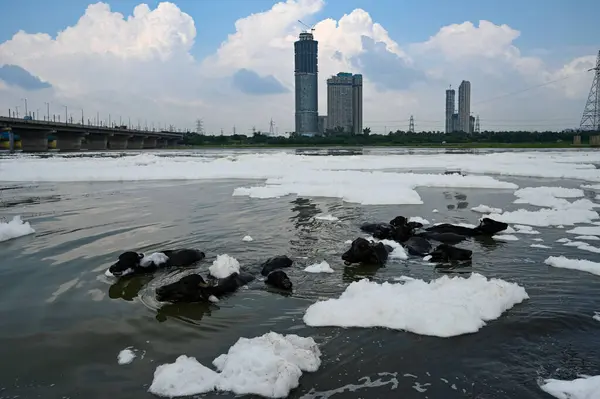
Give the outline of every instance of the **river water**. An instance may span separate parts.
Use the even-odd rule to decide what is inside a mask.
[[[540,236],[519,235],[520,241],[464,244],[474,251],[473,271],[526,286],[530,299],[509,310],[476,333],[450,338],[439,338],[380,328],[310,328],[301,321],[306,308],[320,298],[338,297],[349,283],[364,277],[384,282],[401,275],[430,280],[441,275],[419,260],[390,260],[386,268],[374,270],[345,267],[339,256],[349,246],[343,242],[362,236],[357,226],[366,221],[389,220],[397,215],[422,216],[433,223],[442,221],[475,223],[479,215],[469,209],[477,205],[503,206],[515,200],[511,190],[417,188],[424,205],[369,206],[347,203],[339,199],[289,196],[267,199],[231,196],[234,189],[257,181],[227,180],[194,181],[88,182],[59,183],[3,182],[0,194],[0,217],[20,215],[34,226],[36,234],[0,243],[0,398],[152,398],[147,391],[157,365],[173,362],[181,353],[194,357],[207,366],[241,337],[253,337],[272,331],[313,337],[320,346],[323,362],[318,372],[302,374],[299,387],[291,392],[291,398],[551,398],[538,387],[539,378],[574,379],[580,374],[600,374],[600,323],[591,317],[598,310],[598,277],[588,273],[550,267],[543,263],[548,256],[582,257],[580,250],[555,244],[555,240],[566,236],[564,230],[539,227]],[[296,261],[289,274],[296,287],[291,297],[268,291],[259,280],[217,305],[191,304],[159,307],[152,297],[152,287],[164,272],[148,277],[137,277],[115,283],[106,279],[102,273],[124,250],[150,252],[179,247],[199,248],[208,255],[202,265],[206,269],[218,254],[229,254],[247,266],[257,265],[270,256],[286,254]],[[578,187],[582,182],[502,177],[523,187],[548,184],[565,187]],[[117,353],[130,345],[138,350],[138,356],[130,365],[117,365]],[[332,274],[303,273],[304,266],[326,260],[336,271]],[[340,217],[338,222],[314,220],[315,214],[330,213]],[[530,248],[533,238],[541,237],[551,249]],[[227,393],[209,393],[202,397],[234,397]],[[583,257],[593,261],[599,255],[586,253]],[[242,242],[244,235],[252,235],[254,242]]]

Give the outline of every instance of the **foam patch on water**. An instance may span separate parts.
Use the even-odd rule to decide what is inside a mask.
[[[591,235],[582,235],[580,236],[576,236],[575,239],[581,240],[585,240],[596,241],[600,240],[600,237],[595,236]]]
[[[210,392],[215,390],[232,392],[237,395],[245,395],[252,394],[275,398],[286,397],[290,391],[298,386],[303,371],[312,372],[317,371],[321,364],[319,347],[311,337],[305,338],[294,334],[282,335],[274,332],[270,332],[262,336],[249,339],[242,337],[224,354],[214,359],[213,364],[218,371],[212,370],[199,363],[195,358],[182,355],[178,357],[174,363],[157,366],[149,392],[166,397],[187,396]]]
[[[534,211],[523,209],[507,212],[494,212],[487,215],[489,218],[511,224],[545,227],[554,226],[562,229],[565,225],[572,225],[580,223],[589,223],[600,217],[594,208],[600,207],[600,204],[597,204],[587,199],[579,199],[572,202],[564,198],[577,198],[583,196],[583,191],[579,189],[571,189],[560,187],[552,187],[544,186],[542,187],[528,187],[517,190],[514,194],[518,197],[514,202],[528,204],[536,206],[545,207]],[[528,233],[522,232],[525,234],[536,234],[534,233]]]
[[[413,216],[408,219],[409,223],[410,221],[415,222],[422,223],[420,224],[427,225],[431,223],[426,219],[423,218],[419,216]]]
[[[530,247],[537,248],[546,249],[550,249],[551,247],[541,244],[531,244]]]
[[[600,389],[600,375],[595,376],[581,376],[581,377],[570,381],[566,380],[550,379],[545,379],[540,386],[542,390],[555,397],[561,399],[593,399],[599,397]]]
[[[233,257],[227,254],[220,254],[222,255],[217,255],[217,257],[209,268],[209,274],[217,278],[225,278],[234,273],[240,273],[240,263]]]
[[[332,269],[330,265],[325,261],[322,261],[322,262],[315,264],[309,266],[304,269],[304,271],[312,273],[334,273],[334,269]]]
[[[496,208],[481,204],[479,205],[471,208],[471,210],[480,213],[501,213],[504,211],[500,208]]]
[[[531,240],[539,242],[543,242],[545,240],[541,238],[534,238]]]
[[[340,219],[330,214],[321,214],[323,215],[319,215],[315,216],[315,219],[319,220],[328,221],[337,221]]]
[[[8,222],[0,222],[0,242],[6,241],[12,239],[17,238],[35,233],[35,231],[31,226],[29,222],[23,222],[20,216],[16,215]]]
[[[339,298],[316,302],[307,309],[303,319],[308,326],[371,327],[384,327],[412,332],[417,334],[443,337],[447,337],[476,332],[490,321],[498,318],[505,311],[529,297],[524,288],[515,283],[510,283],[500,279],[488,279],[479,273],[473,273],[468,278],[444,276],[429,282],[417,279],[399,283],[376,283],[365,279],[350,284]]]
[[[118,363],[120,365],[130,364],[135,359],[136,355],[131,349],[133,347],[129,347],[120,351],[117,357]]]
[[[469,176],[434,174],[425,174],[346,170],[344,171],[313,171],[301,174],[297,173],[267,180],[265,185],[238,188],[234,190],[233,196],[248,196],[252,198],[276,198],[289,195],[342,198],[344,201],[366,205],[413,204],[424,204],[415,187],[456,187],[479,188],[497,188],[514,189],[519,187],[512,183],[503,182],[488,176]]]
[[[253,239],[250,235],[247,235],[243,237],[242,240],[242,241],[246,242],[250,242],[254,240]]]
[[[561,268],[583,271],[596,275],[600,275],[600,263],[594,262],[588,260],[578,259],[569,259],[562,255],[557,257],[553,256],[548,257],[544,262],[546,264],[554,267]]]
[[[534,230],[531,226],[514,224],[516,225],[512,226],[516,229],[515,233],[520,234],[524,234],[535,235],[540,234],[540,232],[536,230]]]
[[[593,246],[586,242],[580,241],[570,241],[563,244],[565,246],[575,247],[578,249],[587,251],[595,253],[600,253],[600,248]]]
[[[600,321],[600,312],[594,312],[594,315],[592,317],[594,320],[599,321]]]
[[[499,234],[501,235],[496,235],[492,236],[492,238],[500,241],[518,241],[519,239],[519,238],[513,235],[507,234]]]
[[[440,211],[436,209],[434,209],[433,208],[432,213],[437,213]]]
[[[594,236],[600,236],[600,226],[579,226],[567,231],[567,233]]]

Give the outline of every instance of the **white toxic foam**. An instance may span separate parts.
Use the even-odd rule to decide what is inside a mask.
[[[416,222],[426,225],[430,224],[430,222],[426,219],[423,218],[419,216],[413,216],[408,219],[409,222]]]
[[[520,239],[514,235],[506,234],[499,234],[501,235],[496,235],[492,236],[492,238],[500,241],[517,241]]]
[[[156,252],[149,255],[144,255],[144,256],[140,261],[140,266],[145,267],[147,267],[153,264],[156,266],[159,266],[168,262],[169,259],[168,256],[161,252]]]
[[[127,348],[120,351],[117,357],[118,363],[120,365],[128,364],[132,362],[136,356],[136,354],[131,350],[132,346]]]
[[[517,233],[526,234],[538,234],[540,233],[523,225],[546,227],[555,226],[561,229],[565,225],[573,225],[579,223],[589,223],[599,218],[598,213],[593,209],[600,205],[586,199],[579,199],[572,202],[564,198],[577,198],[583,196],[583,190],[558,187],[541,186],[543,187],[527,187],[514,191],[517,198],[514,202],[520,204],[528,204],[544,208],[536,210],[519,209],[511,212],[491,212],[487,217],[507,223],[516,223],[515,227],[522,226]]]
[[[481,274],[473,273],[469,278],[444,276],[429,282],[416,279],[400,283],[376,283],[365,279],[350,284],[339,298],[320,301],[310,306],[306,311],[303,320],[309,326],[370,327],[382,327],[410,331],[417,334],[443,337],[447,337],[476,332],[489,321],[496,319],[505,311],[529,297],[524,288],[515,283],[511,283],[498,279],[488,279]]]
[[[320,214],[322,215],[317,215],[316,214],[315,219],[319,220],[328,221],[337,221],[340,219],[330,214]]]
[[[405,249],[402,245],[395,241],[386,239],[382,240],[371,238],[371,242],[380,242],[391,247],[393,251],[388,254],[389,258],[394,259],[404,260],[408,259],[408,255]]]
[[[304,271],[312,273],[334,273],[334,271],[331,267],[326,261],[322,261],[322,262],[315,264],[309,266],[304,269]]]
[[[481,204],[477,206],[470,209],[474,211],[474,212],[483,213],[501,213],[504,211],[500,208],[496,208]]]
[[[249,242],[253,241],[253,238],[249,235],[247,235],[243,237],[242,240],[242,241]]]
[[[546,249],[550,249],[551,247],[541,244],[531,244],[530,247],[537,248]]]
[[[600,375],[596,376],[581,376],[581,377],[570,381],[566,380],[550,379],[545,379],[543,383],[539,386],[542,390],[555,397],[561,399],[594,399],[599,397],[600,389]]]
[[[569,259],[562,255],[557,257],[553,256],[548,257],[544,262],[544,263],[554,267],[561,268],[584,271],[590,273],[597,275],[600,275],[600,263],[594,262],[588,260],[576,259]]]
[[[526,234],[535,235],[540,234],[540,232],[536,230],[534,230],[531,226],[514,224],[514,228],[516,229],[515,233],[520,234]]]
[[[6,223],[4,222],[0,222],[0,242],[6,241],[12,239],[28,235],[35,233],[35,230],[31,226],[29,222],[23,222],[20,216],[18,215],[12,218],[12,220]]]
[[[600,226],[579,226],[567,231],[567,233],[573,234],[577,234],[595,236],[600,236]]]
[[[575,239],[582,240],[586,240],[595,241],[600,240],[600,237],[595,236],[591,235],[583,235],[579,236],[576,236]]]
[[[317,371],[321,364],[319,347],[311,337],[305,338],[294,334],[282,335],[272,331],[259,337],[251,338],[240,338],[226,353],[214,359],[213,364],[218,371],[214,371],[199,363],[195,358],[182,355],[172,364],[164,364],[157,367],[149,392],[165,397],[188,396],[210,392],[215,390],[232,392],[237,395],[257,395],[273,398],[282,398],[288,396],[290,391],[298,386],[303,371],[312,372]]]
[[[240,265],[237,259],[226,254],[222,254],[217,256],[217,257],[209,268],[209,272],[213,277],[220,278],[224,278],[234,273],[240,273]]]

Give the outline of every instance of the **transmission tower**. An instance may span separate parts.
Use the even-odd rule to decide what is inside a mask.
[[[203,120],[201,119],[197,119],[196,122],[196,133],[200,135],[203,135],[204,133],[203,124]]]
[[[474,129],[475,133],[480,133],[480,122],[479,115],[477,115],[475,120],[475,124]]]
[[[414,119],[413,115],[410,116],[409,125],[409,131],[410,133],[414,133],[415,131],[414,123]]]
[[[580,129],[585,130],[600,131],[600,50],[598,54],[595,67],[588,70],[595,72],[588,98],[584,109],[580,125]]]
[[[274,122],[271,117],[271,119],[269,125],[269,136],[274,136]]]

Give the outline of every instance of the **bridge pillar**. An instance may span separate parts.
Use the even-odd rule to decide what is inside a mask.
[[[128,145],[128,139],[131,137],[128,135],[114,135],[114,134],[108,138],[108,148],[112,150],[122,150],[127,149]]]
[[[86,143],[85,147],[89,150],[106,150],[108,142],[108,136],[105,134],[91,134],[86,137]]]
[[[177,144],[178,140],[179,139],[166,139],[166,146],[169,147],[173,147]]]
[[[21,138],[21,147],[23,152],[44,152],[48,151],[48,136],[50,133],[50,131],[36,130],[30,130],[20,129],[18,132]]]
[[[129,149],[143,149],[144,147],[144,141],[146,136],[133,136],[129,139],[127,147]]]
[[[157,138],[155,137],[145,137],[143,141],[143,148],[146,149],[152,149],[157,147]]]
[[[56,145],[60,152],[71,151],[80,151],[82,146],[82,139],[87,133],[57,131],[55,135],[56,135],[57,143]]]
[[[11,128],[9,127],[5,127],[7,128],[0,128],[0,133],[6,132],[7,134],[8,132],[9,142],[9,149],[10,153],[13,153],[14,151],[15,146],[14,133],[13,133]]]
[[[156,141],[156,147],[159,148],[163,148],[167,146],[167,141],[166,139],[158,138]]]

